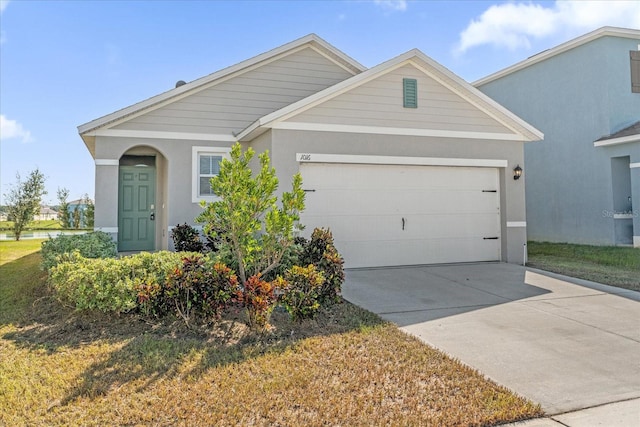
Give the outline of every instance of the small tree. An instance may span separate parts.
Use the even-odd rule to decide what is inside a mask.
[[[95,224],[95,206],[93,200],[89,198],[87,194],[85,194],[86,203],[85,216],[85,227],[91,229],[93,229]]]
[[[74,229],[78,229],[80,228],[81,218],[81,212],[79,208],[79,205],[76,205],[73,211],[72,216],[72,224]]]
[[[259,155],[260,172],[254,178],[249,164],[255,153],[251,148],[243,153],[240,144],[236,142],[231,151],[231,160],[222,159],[219,174],[211,180],[211,187],[219,199],[214,202],[201,204],[205,208],[196,221],[204,224],[205,234],[219,237],[230,253],[237,268],[241,286],[247,291],[250,277],[252,282],[277,267],[285,251],[293,242],[294,234],[300,227],[298,223],[300,213],[304,208],[304,195],[300,173],[293,176],[292,191],[283,193],[281,199],[281,207],[276,206],[277,198],[274,194],[278,187],[275,169],[271,167],[268,151]]]
[[[57,192],[57,196],[59,203],[59,220],[62,228],[67,229],[71,228],[70,217],[68,210],[69,208],[69,204],[67,200],[70,193],[67,188],[58,188]]]
[[[20,239],[23,230],[33,219],[39,212],[42,196],[47,194],[44,186],[45,182],[45,177],[37,168],[29,174],[28,180],[22,182],[19,172],[16,175],[17,181],[14,185],[10,187],[9,191],[5,196],[8,206],[8,216],[13,220],[14,224],[13,229],[16,242]]]

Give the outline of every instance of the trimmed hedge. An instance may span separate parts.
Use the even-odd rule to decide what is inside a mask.
[[[65,254],[69,254],[75,250],[84,258],[115,258],[117,255],[117,246],[109,234],[99,231],[89,233],[72,235],[61,235],[55,238],[50,238],[42,243],[42,248],[41,252],[43,269],[48,271],[59,263],[59,257]]]
[[[119,313],[134,311],[138,306],[138,291],[148,286],[164,288],[168,275],[181,265],[181,261],[184,254],[165,251],[151,254],[145,252],[121,258],[92,259],[83,257],[78,250],[71,253],[59,256],[57,265],[53,266],[49,272],[50,282],[62,301],[73,305],[79,310],[95,310]]]

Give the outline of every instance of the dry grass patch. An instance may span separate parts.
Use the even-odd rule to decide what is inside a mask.
[[[481,375],[426,346],[370,313],[345,302],[321,312],[316,320],[293,324],[283,312],[273,313],[273,331],[261,335],[251,334],[240,318],[196,329],[187,329],[178,321],[153,324],[130,316],[116,318],[100,315],[81,315],[61,306],[51,297],[38,274],[23,282],[22,275],[14,276],[12,284],[5,280],[5,265],[1,266],[0,300],[4,299],[8,288],[13,286],[26,291],[30,299],[22,309],[0,318],[0,425],[189,425],[452,425],[493,425],[541,415],[541,408],[484,379]],[[39,255],[35,254],[13,262],[23,263]],[[35,267],[27,262],[27,271]]]

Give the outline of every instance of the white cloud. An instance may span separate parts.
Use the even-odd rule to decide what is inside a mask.
[[[23,128],[23,126],[15,120],[11,120],[7,119],[4,115],[0,115],[0,140],[17,139],[21,139],[25,143],[33,141],[33,139],[31,136],[31,132]]]
[[[0,14],[4,11],[7,6],[9,2],[9,0],[0,0]]]
[[[386,10],[395,11],[405,11],[407,8],[407,0],[374,0],[375,4]]]
[[[523,47],[528,48],[532,39],[537,39],[567,32],[575,35],[587,32],[603,26],[616,26],[634,28],[640,28],[640,1],[575,1],[557,1],[547,7],[533,3],[505,3],[491,6],[478,18],[473,20],[461,34],[455,52],[460,54],[473,47],[487,44],[512,50]]]

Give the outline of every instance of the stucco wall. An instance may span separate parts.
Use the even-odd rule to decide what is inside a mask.
[[[192,146],[209,146],[213,148],[230,147],[232,143],[161,139],[149,141],[137,138],[96,137],[96,159],[109,159],[118,160],[124,154],[133,149],[132,154],[152,154],[157,151],[156,174],[157,174],[156,219],[158,224],[156,228],[156,249],[166,249],[169,245],[169,235],[171,227],[185,222],[193,225],[195,217],[203,210],[198,203],[192,202]],[[105,227],[110,229],[118,227],[118,166],[96,166],[96,210],[95,227],[99,229]]]
[[[596,244],[615,244],[614,219],[605,213],[613,210],[612,172],[610,159],[614,156],[631,156],[631,162],[640,162],[640,143],[625,144],[614,147],[594,147],[593,142],[603,136],[611,134],[640,120],[640,94],[631,93],[629,51],[638,49],[639,40],[611,37],[603,37],[478,87],[482,91],[546,134],[544,141],[526,145],[524,173],[526,177],[528,233],[531,240]],[[632,184],[636,210],[640,209],[638,174],[632,171]],[[636,234],[640,233],[640,219],[635,224]]]

